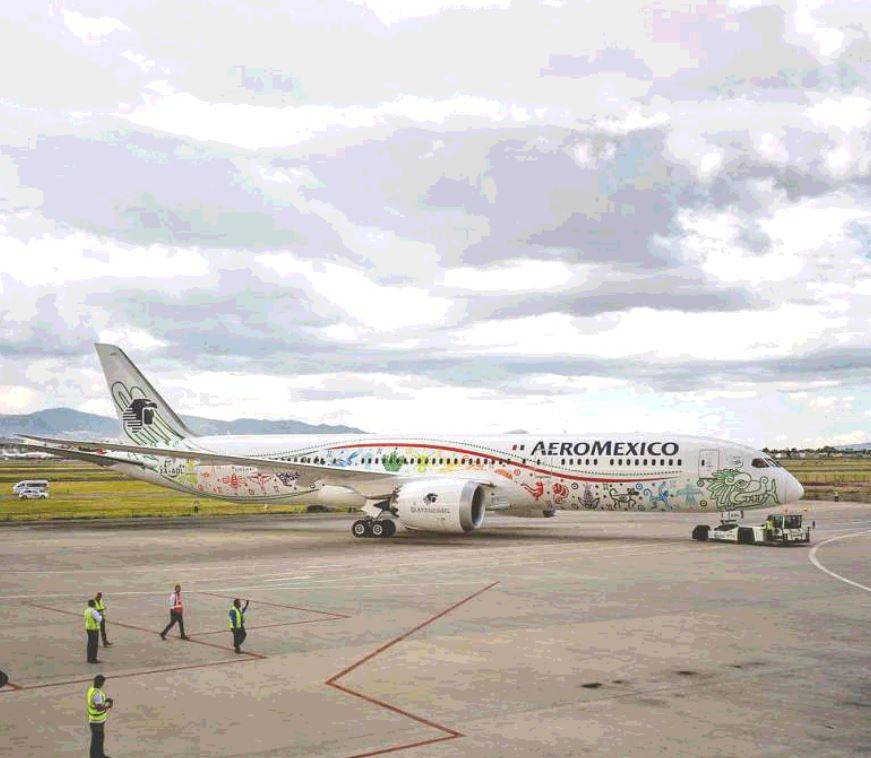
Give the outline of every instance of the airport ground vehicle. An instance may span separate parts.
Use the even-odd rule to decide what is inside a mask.
[[[23,488],[18,491],[17,495],[19,499],[48,499],[49,495],[47,488]]]
[[[811,527],[803,524],[802,514],[771,514],[762,525],[757,526],[741,525],[736,518],[726,518],[718,525],[712,528],[707,525],[699,525],[694,528],[692,535],[693,539],[699,541],[713,541],[746,544],[780,545],[799,544],[809,544]]]
[[[22,489],[41,489],[46,490],[49,486],[49,481],[44,479],[35,479],[33,480],[23,480],[13,485],[12,490],[13,494],[18,495]]]

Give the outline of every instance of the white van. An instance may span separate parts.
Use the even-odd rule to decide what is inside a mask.
[[[49,481],[42,479],[40,480],[24,480],[17,483],[12,487],[13,494],[19,495],[22,490],[28,489],[33,490],[31,489],[47,490],[49,486]]]
[[[48,499],[49,495],[47,488],[24,488],[19,490],[18,495],[18,499]]]

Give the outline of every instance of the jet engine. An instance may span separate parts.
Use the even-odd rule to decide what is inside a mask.
[[[464,533],[480,528],[483,523],[487,497],[486,487],[476,482],[460,479],[413,480],[402,486],[395,497],[394,508],[399,519],[408,529],[448,533]]]

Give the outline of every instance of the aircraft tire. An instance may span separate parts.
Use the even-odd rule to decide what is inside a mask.
[[[739,544],[755,544],[754,534],[752,528],[746,527],[738,527],[737,540]]]
[[[384,522],[385,528],[385,537],[393,537],[395,534],[397,529],[396,524],[393,520],[388,520]]]
[[[692,535],[692,539],[698,541],[708,541],[710,528],[708,525],[697,525],[693,530]]]
[[[355,537],[362,538],[371,536],[371,531],[368,523],[365,520],[361,519],[354,522],[352,526],[352,532]]]
[[[6,673],[2,671],[0,671],[0,688],[4,687],[8,683],[9,679]]]
[[[371,525],[370,530],[372,538],[373,537],[379,538],[388,536],[386,534],[387,530],[385,526],[385,522],[378,521],[374,521]]]

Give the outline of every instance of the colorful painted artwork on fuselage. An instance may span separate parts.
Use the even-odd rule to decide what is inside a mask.
[[[400,442],[377,444],[357,442],[285,451],[275,456],[286,462],[298,461],[305,464],[395,474],[399,479],[425,476],[478,475],[498,489],[500,498],[511,506],[584,510],[672,511],[729,510],[779,504],[775,475],[768,469],[758,477],[742,469],[739,455],[728,458],[732,467],[716,470],[709,476],[700,476],[683,466],[663,471],[671,462],[650,460],[651,471],[630,465],[626,459],[621,470],[611,458],[593,466],[572,464],[568,461],[533,460],[516,454],[458,443],[405,445]],[[299,475],[292,471],[275,472],[251,467],[199,465],[192,461],[149,458],[149,469],[172,486],[198,494],[242,500],[290,498],[312,492],[312,488],[298,486]],[[694,452],[689,449],[681,454],[689,461]]]

